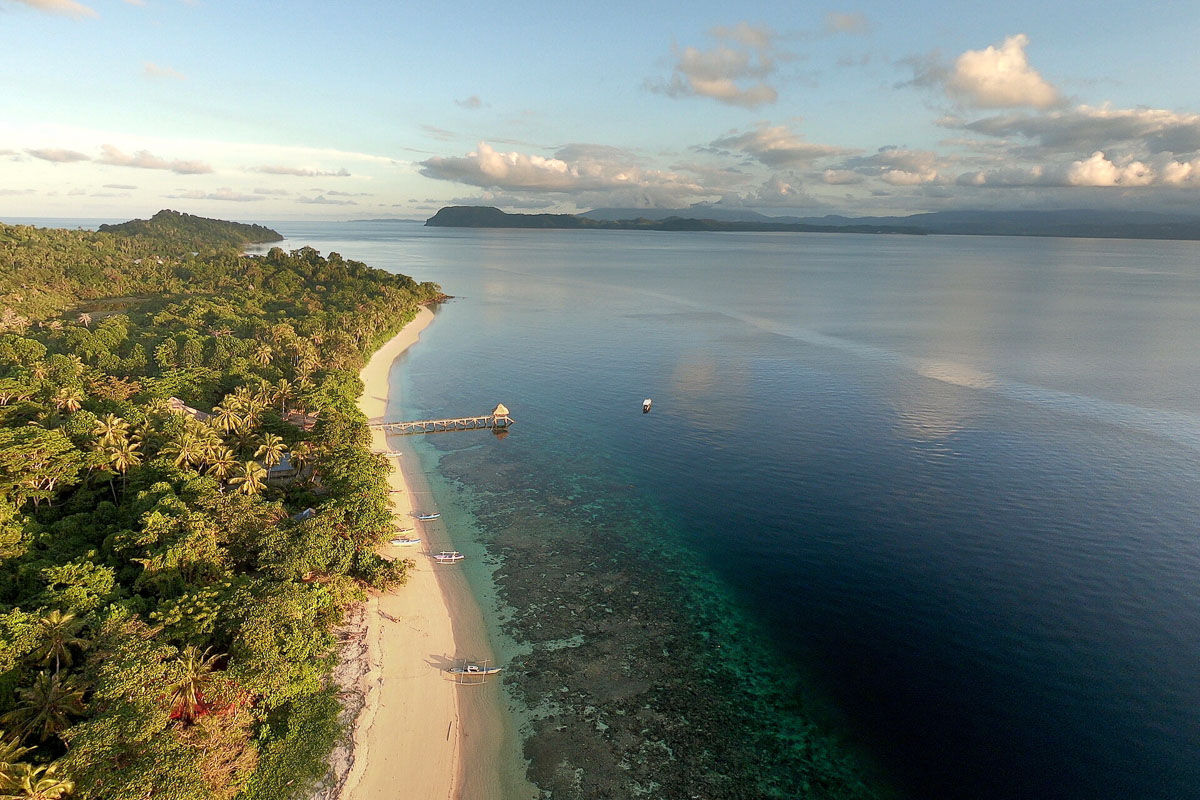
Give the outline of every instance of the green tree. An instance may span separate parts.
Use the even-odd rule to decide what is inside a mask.
[[[260,440],[260,444],[255,453],[255,457],[261,460],[269,469],[279,464],[288,449],[282,438],[275,434],[265,433]]]
[[[168,689],[171,718],[180,720],[186,724],[190,724],[210,710],[204,698],[204,690],[213,683],[216,662],[223,655],[210,655],[211,648],[200,652],[197,647],[189,645],[183,651],[175,663],[177,677]]]
[[[3,788],[4,794],[0,794],[0,800],[57,800],[72,793],[75,787],[74,781],[59,777],[57,764],[37,766],[21,763],[14,765],[10,785]]]
[[[14,709],[0,717],[0,721],[7,725],[12,725],[25,736],[37,735],[40,742],[44,742],[51,737],[57,735],[70,726],[72,718],[84,714],[83,691],[75,686],[71,679],[39,672],[32,687],[17,690],[18,701]]]
[[[266,487],[267,470],[260,464],[254,461],[247,461],[241,463],[237,473],[229,482],[238,492],[249,495],[256,495],[261,493]]]
[[[64,613],[56,609],[38,621],[38,631],[41,639],[40,652],[42,664],[47,665],[52,661],[54,662],[54,675],[58,675],[62,664],[72,665],[72,647],[83,648],[87,642],[77,635],[84,625],[84,621],[72,613]]]

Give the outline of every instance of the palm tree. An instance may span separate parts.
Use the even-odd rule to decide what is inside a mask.
[[[209,655],[211,647],[200,653],[197,647],[188,645],[176,661],[180,674],[178,679],[169,688],[171,719],[179,719],[188,724],[208,712],[209,708],[203,697],[203,691],[212,682],[215,662],[224,655]]]
[[[3,787],[4,794],[0,796],[4,800],[57,800],[72,793],[75,786],[73,781],[57,776],[57,764],[38,766],[22,763],[14,764],[8,781],[11,785]]]
[[[255,457],[261,459],[268,469],[273,467],[280,463],[281,459],[288,449],[280,436],[270,433],[264,433],[260,444],[255,453]]]
[[[97,422],[92,431],[93,435],[97,436],[100,445],[109,445],[127,437],[130,424],[115,414],[109,413]]]
[[[35,748],[22,746],[19,737],[5,738],[3,732],[0,730],[0,791],[16,788],[17,782],[15,774],[21,765],[17,763],[19,759]]]
[[[127,489],[127,474],[129,469],[140,464],[142,460],[139,444],[130,442],[127,438],[123,438],[107,447],[108,463],[123,476],[123,491]],[[116,500],[114,489],[114,501]]]
[[[75,387],[61,387],[54,396],[53,403],[59,411],[66,410],[72,412],[79,410],[85,397],[81,390]]]
[[[186,431],[180,438],[167,444],[161,449],[160,454],[171,457],[174,464],[179,467],[188,466],[198,463],[202,456],[202,447],[195,434],[191,431]]]
[[[23,735],[39,734],[39,741],[45,741],[70,726],[70,717],[84,714],[82,698],[83,691],[75,688],[70,678],[62,679],[58,675],[50,676],[41,671],[31,687],[16,691],[20,700],[14,709],[0,717],[0,722],[15,725]]]
[[[258,463],[254,461],[247,461],[240,464],[237,475],[229,481],[230,485],[236,487],[236,491],[249,495],[260,494],[266,485],[267,471]]]
[[[274,355],[273,349],[269,344],[264,342],[257,347],[252,355],[252,359],[261,366],[266,366],[270,365]]]
[[[286,415],[288,401],[294,398],[296,392],[295,387],[292,382],[282,377],[275,385],[275,396],[280,405],[280,415]]]
[[[72,613],[65,614],[56,609],[39,620],[38,627],[42,651],[41,663],[48,665],[52,659],[55,665],[55,673],[56,677],[63,663],[70,667],[72,661],[72,653],[70,648],[74,646],[82,648],[88,643],[77,635],[85,622]]]
[[[77,316],[77,322],[86,328],[91,326],[92,319],[91,315],[85,312],[81,313]]]
[[[223,482],[228,479],[238,465],[234,452],[229,447],[223,447],[216,451],[207,458],[207,473]]]
[[[242,418],[232,402],[231,403],[228,398],[215,408],[212,423],[216,428],[228,434],[241,427],[243,423]]]

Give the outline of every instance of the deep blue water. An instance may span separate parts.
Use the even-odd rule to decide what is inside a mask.
[[[440,438],[431,448],[491,448],[509,468],[531,476],[587,475],[634,489],[644,506],[669,520],[681,543],[761,624],[770,648],[813,680],[896,781],[915,797],[1028,798],[1200,798],[1200,246],[1189,242],[778,234],[441,230],[405,225],[279,223],[292,248],[305,244],[442,284],[453,296],[405,363],[406,406],[415,413],[482,414],[502,400],[519,423],[506,440]],[[642,398],[654,397],[653,413],[640,414]]]

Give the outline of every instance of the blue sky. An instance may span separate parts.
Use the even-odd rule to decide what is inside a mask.
[[[709,2],[588,4],[585,9],[549,2],[431,4],[149,0],[0,0],[0,216],[143,216],[165,206],[200,214],[252,219],[422,217],[451,202],[491,204],[516,211],[715,204],[781,214],[900,214],[951,208],[1125,208],[1196,212],[1200,186],[1200,9],[1196,3],[1026,2],[975,4],[922,2],[839,5]]]

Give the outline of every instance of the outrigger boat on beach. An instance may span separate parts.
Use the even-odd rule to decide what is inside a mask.
[[[501,672],[502,668],[489,666],[491,660],[485,660],[479,663],[461,660],[453,667],[446,671],[455,678],[455,682],[461,685],[478,685],[486,682],[487,677]]]
[[[400,537],[396,537],[390,540],[390,544],[394,546],[399,546],[414,545],[421,542],[421,538]]]
[[[443,551],[432,556],[437,563],[453,563],[465,559],[464,555],[457,551]]]
[[[425,521],[437,519],[441,516],[440,512],[424,513],[418,512],[414,512],[413,515],[416,519]]]

